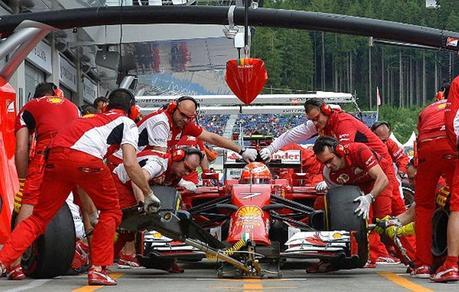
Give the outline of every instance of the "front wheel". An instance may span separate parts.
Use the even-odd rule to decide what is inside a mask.
[[[341,187],[330,189],[325,197],[326,209],[326,217],[328,230],[336,230],[355,231],[357,236],[358,250],[358,257],[345,258],[337,263],[338,267],[347,269],[363,267],[367,263],[369,250],[368,241],[367,224],[365,220],[355,214],[354,211],[359,204],[353,201],[362,194],[359,187],[355,186],[341,186]]]

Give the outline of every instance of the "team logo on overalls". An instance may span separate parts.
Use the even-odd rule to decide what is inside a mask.
[[[61,98],[55,97],[49,96],[51,97],[47,97],[47,101],[50,103],[54,104],[58,104],[63,103],[64,100]]]
[[[344,173],[338,176],[340,177],[337,178],[337,182],[340,184],[344,184],[348,182],[350,178],[348,174]]]

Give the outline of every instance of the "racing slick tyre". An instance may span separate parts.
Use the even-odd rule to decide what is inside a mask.
[[[353,201],[362,194],[359,187],[355,186],[341,186],[341,187],[330,189],[326,195],[325,200],[326,208],[326,218],[328,230],[336,230],[355,231],[358,245],[358,257],[348,257],[339,260],[333,263],[339,269],[345,269],[360,268],[364,266],[368,260],[369,248],[368,244],[367,225],[365,220],[355,214],[354,211],[359,204]]]
[[[436,257],[444,257],[447,253],[447,227],[449,216],[449,212],[443,208],[437,208],[434,213],[432,217],[432,254]]]
[[[44,234],[38,238],[24,254],[22,258],[22,266],[26,275],[33,278],[52,278],[60,275],[64,275],[69,269],[71,265],[75,250],[75,240],[76,242],[75,228],[71,212],[67,204],[65,203],[48,225]]]

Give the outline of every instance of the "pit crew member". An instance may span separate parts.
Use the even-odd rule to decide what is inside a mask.
[[[407,177],[407,166],[409,161],[409,157],[403,152],[403,148],[399,147],[395,141],[390,138],[391,132],[391,127],[389,123],[385,121],[380,121],[372,124],[371,130],[380,138],[382,142],[386,145],[393,162],[396,165],[398,174],[402,179]]]
[[[164,175],[167,169],[174,173],[179,177],[183,177],[195,171],[202,161],[203,155],[201,151],[195,148],[189,147],[185,147],[173,151],[168,165],[163,164],[162,154],[154,150],[146,149],[137,154],[137,160],[142,167],[142,170],[145,177],[151,184],[162,184],[164,181]],[[115,184],[119,194],[119,200],[121,209],[129,208],[144,204],[144,200],[143,195],[139,188],[131,181],[124,165],[120,164],[114,170],[112,174],[114,178]],[[124,244],[134,240],[135,233],[122,232],[115,245],[115,257],[119,252]]]
[[[317,157],[325,166],[323,171],[325,180],[329,187],[335,187],[341,185],[358,185],[366,195],[355,199],[360,202],[358,208],[354,211],[359,215],[366,219],[369,217],[370,208],[373,203],[377,204],[379,200],[390,201],[392,196],[391,188],[386,175],[388,168],[392,168],[392,164],[369,149],[369,147],[362,143],[350,143],[345,145],[339,144],[335,138],[326,136],[321,136],[316,141],[313,148],[314,152]],[[372,232],[370,235],[370,246],[372,249],[370,253],[370,263],[374,263],[377,260],[378,254],[374,248],[378,241],[378,236]],[[373,209],[375,217],[380,216],[377,209]]]
[[[335,137],[341,144],[345,144],[355,142],[365,143],[369,147],[387,161],[392,161],[387,148],[377,136],[364,124],[353,116],[338,109],[334,109],[320,100],[316,99],[309,99],[304,104],[306,114],[308,121],[288,131],[277,138],[268,147],[261,149],[260,154],[261,158],[265,160],[269,160],[274,152],[286,145],[292,143],[297,143],[308,139],[318,134]],[[375,206],[375,214],[377,218],[382,218],[386,215],[397,215],[404,212],[406,209],[402,200],[398,185],[399,184],[391,167],[386,173],[393,192],[392,200],[379,201]]]
[[[121,216],[116,188],[110,171],[103,161],[109,148],[120,146],[123,152],[124,165],[132,180],[142,191],[145,196],[145,212],[154,212],[159,206],[159,201],[151,190],[136,159],[136,149],[138,142],[138,130],[134,122],[127,117],[135,103],[134,95],[126,89],[118,89],[111,92],[106,113],[78,119],[57,134],[50,146],[43,180],[40,190],[40,199],[35,207],[32,215],[17,226],[0,252],[0,272],[20,256],[40,234],[44,232],[48,223],[60,208],[71,190],[78,185],[87,192],[100,212],[99,220],[95,227],[93,237],[91,249],[91,266],[88,273],[88,285],[117,285],[116,281],[109,276],[106,267],[113,263],[113,241],[115,230],[120,222]]]
[[[32,100],[26,103],[17,115],[15,128],[16,138],[15,163],[20,183],[20,188],[15,197],[14,207],[14,211],[17,215],[15,224],[17,224],[31,215],[34,207],[38,202],[40,186],[43,178],[46,151],[51,141],[59,130],[68,125],[73,121],[77,119],[79,115],[78,109],[74,104],[64,97],[62,92],[54,83],[42,83],[37,86]],[[7,275],[8,279],[19,280],[25,278],[25,276],[20,265],[20,257],[8,267]],[[35,137],[34,142],[36,142],[34,149],[29,148],[29,140],[32,135]]]
[[[417,125],[418,131],[417,144],[417,170],[415,178],[415,186],[416,190],[415,201],[415,213],[416,221],[415,228],[417,247],[415,261],[416,267],[412,275],[419,278],[429,278],[431,273],[431,268],[433,261],[431,252],[432,238],[432,223],[431,219],[435,208],[435,197],[437,185],[441,176],[445,177],[447,181],[451,182],[453,171],[454,173],[454,161],[455,155],[454,150],[448,142],[444,121],[446,104],[446,100],[440,100],[428,106],[420,112]]]
[[[179,149],[189,147],[195,148],[201,151],[203,155],[203,159],[201,161],[200,166],[202,170],[202,174],[208,172],[209,166],[209,161],[208,161],[203,141],[195,137],[186,135],[182,136],[175,147],[175,149]],[[192,192],[196,191],[199,180],[198,172],[195,170],[182,178],[182,179],[178,184],[178,186],[182,187]]]
[[[452,180],[450,198],[450,212],[447,230],[447,245],[448,251],[447,258],[443,264],[438,268],[436,272],[430,279],[436,282],[458,281],[459,279],[458,265],[459,247],[459,160],[456,155],[456,159],[455,159],[449,163],[456,165],[455,168]],[[459,150],[459,76],[453,80],[449,89],[445,95],[447,99],[447,105],[445,115],[445,121],[447,134],[450,144],[456,152]]]

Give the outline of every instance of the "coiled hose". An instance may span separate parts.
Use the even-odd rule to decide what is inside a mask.
[[[238,251],[243,247],[245,246],[246,242],[247,241],[243,238],[238,241],[231,247],[230,247],[227,249],[219,251],[219,253],[229,256],[233,255],[234,253]],[[212,260],[218,260],[218,255],[215,255],[207,253],[206,255],[207,259]]]

